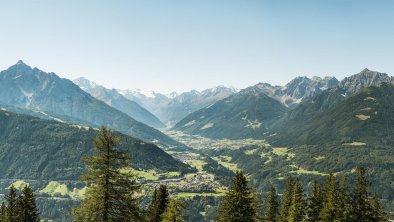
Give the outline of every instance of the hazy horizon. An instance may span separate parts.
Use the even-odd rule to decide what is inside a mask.
[[[84,76],[80,76],[73,79],[71,79],[53,71],[48,70],[44,70],[39,67],[33,65],[26,62],[22,60],[18,60],[17,62],[11,65],[6,68],[2,68],[0,71],[6,70],[7,69],[11,66],[16,64],[20,62],[20,61],[29,66],[32,68],[37,68],[45,72],[50,73],[52,72],[56,74],[60,77],[62,78],[66,78],[72,81],[73,81],[79,78],[83,78],[87,79],[91,82],[101,86],[103,86],[109,89],[126,90],[138,90],[144,93],[148,93],[152,92],[164,94],[176,93],[181,94],[179,93],[189,92],[193,90],[196,90],[200,92],[204,90],[210,89],[218,86],[231,87],[237,90],[241,90],[248,87],[255,85],[259,83],[266,83],[270,84],[274,86],[284,86],[289,82],[294,79],[298,77],[303,77],[305,76],[309,78],[318,77],[322,78],[327,77],[334,77],[341,81],[342,79],[334,75],[319,76],[313,75],[314,76],[298,75],[293,77],[289,79],[286,83],[281,85],[275,84],[273,84],[269,82],[260,81],[248,86],[241,88],[231,85],[221,84],[213,85],[209,87],[199,89],[193,88],[188,90],[182,91],[169,91],[163,92],[153,89],[147,89],[135,87],[125,88],[118,88],[106,85],[106,84],[101,83],[97,82],[93,79],[90,79]],[[358,73],[356,73],[346,75],[349,76]],[[371,70],[374,71],[379,71],[377,70]],[[391,74],[386,73],[389,75]]]
[[[283,85],[297,76],[334,76],[340,80],[344,77],[360,72],[364,68],[390,74],[394,73],[393,54],[394,16],[391,12],[394,8],[394,3],[390,1],[379,1],[379,5],[372,1],[335,0],[327,2],[323,1],[205,1],[113,1],[109,2],[83,1],[50,1],[45,0],[36,2],[26,1],[17,1],[2,3],[0,10],[0,24],[5,32],[0,37],[0,66],[2,70],[22,59],[27,64],[72,80],[82,76],[108,88],[153,90],[161,93],[180,92],[210,88],[217,85],[228,85],[241,89],[263,81],[275,85]]]

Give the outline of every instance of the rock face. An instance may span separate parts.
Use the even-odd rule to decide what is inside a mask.
[[[164,124],[155,116],[147,110],[139,105],[139,104],[133,101],[127,99],[116,90],[114,89],[108,89],[95,83],[90,81],[85,78],[81,77],[74,80],[74,83],[78,85],[82,89],[94,97],[119,110],[125,113],[136,120],[152,127],[159,128],[163,128]]]
[[[319,112],[324,111],[330,108],[337,103],[342,101],[346,98],[358,92],[360,89],[372,86],[380,86],[384,83],[388,83],[392,82],[394,78],[389,76],[386,74],[368,70],[369,69],[365,69],[360,72],[361,73],[355,74],[345,78],[334,87],[327,90],[322,93],[308,99],[304,101],[301,105],[297,107],[291,112],[294,117],[297,118],[299,117],[293,115],[301,110],[308,110],[308,112],[303,113],[303,115],[310,114],[314,112]]]
[[[92,126],[97,126],[104,125],[129,135],[139,138],[143,140],[165,145],[182,145],[157,130],[137,121],[126,114],[114,108],[95,98],[81,89],[70,80],[63,79],[53,73],[47,73],[42,71],[37,68],[32,68],[20,61],[8,69],[0,72],[0,104],[14,106],[18,108],[32,110],[36,112],[42,112],[59,118],[64,117],[73,122],[88,124]]]
[[[364,69],[359,73],[343,79],[338,85],[338,89],[342,91],[343,92],[345,96],[349,96],[355,93],[359,90],[370,86],[379,86],[383,83],[387,83],[392,82],[394,78],[385,73],[381,73],[367,69]]]
[[[138,103],[153,113],[163,122],[171,126],[179,121],[191,113],[205,107],[209,106],[218,101],[236,93],[236,89],[232,87],[222,86],[219,86],[201,91],[194,90],[180,94],[172,93],[168,95],[152,92],[143,92],[139,90],[119,90],[119,92],[129,99]]]
[[[315,77],[310,78],[303,76],[301,77],[297,77],[284,86],[273,86],[267,83],[260,83],[254,86],[264,92],[271,97],[279,101],[287,106],[292,106],[297,104],[320,93],[325,90],[336,86],[339,81],[334,77],[323,77],[325,78]]]

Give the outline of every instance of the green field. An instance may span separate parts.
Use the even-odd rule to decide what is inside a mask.
[[[230,163],[231,159],[231,157],[229,156],[222,156],[218,157],[213,157],[212,159],[216,161],[221,165],[226,168],[234,172],[235,172],[240,169],[236,166],[238,165],[234,163]]]
[[[326,158],[327,157],[322,156],[319,155],[319,156],[313,158],[317,161],[322,160]]]
[[[204,170],[203,171],[203,166],[207,164],[205,161],[198,159],[195,159],[191,160],[186,160],[186,162],[197,169],[198,171],[203,172]]]
[[[52,196],[56,195],[69,196],[73,199],[77,199],[82,198],[85,194],[87,188],[85,187],[81,189],[73,188],[72,192],[68,189],[67,185],[56,181],[50,181],[46,187],[39,192],[48,194]]]
[[[157,174],[155,170],[152,169],[147,171],[142,171],[129,168],[126,168],[121,170],[126,173],[126,172],[134,174],[138,178],[145,178],[143,179],[154,181],[159,179],[159,175]]]
[[[364,146],[367,144],[363,142],[357,142],[355,141],[351,143],[344,143],[341,145],[348,146]]]
[[[224,193],[193,193],[185,192],[181,192],[176,194],[176,197],[181,198],[191,198],[197,196],[213,196],[217,197],[220,196],[224,196]]]
[[[290,166],[295,168],[297,169],[289,172],[292,173],[300,175],[303,174],[307,174],[323,176],[327,176],[330,174],[320,172],[315,170],[310,171],[294,165],[292,165]]]

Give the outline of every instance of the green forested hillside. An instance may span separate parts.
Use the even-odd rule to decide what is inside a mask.
[[[370,146],[383,146],[393,144],[394,140],[394,86],[390,84],[384,84],[379,87],[374,87],[364,88],[354,95],[338,103],[324,112],[309,112],[313,109],[314,104],[306,107],[301,106],[303,111],[302,115],[298,114],[299,118],[292,118],[279,124],[274,131],[277,134],[267,139],[272,143],[278,145],[302,145],[307,144],[311,145],[332,143],[346,145],[359,145],[364,144]],[[296,111],[301,112],[299,107]]]
[[[98,133],[94,129],[76,125],[70,125],[55,121],[45,120],[29,116],[12,113],[1,109],[0,114],[0,160],[1,178],[45,179],[56,180],[77,179],[83,170],[83,166],[80,161],[82,157],[90,154],[92,150],[92,138]],[[178,171],[182,172],[193,171],[190,167],[173,158],[155,145],[118,133],[121,139],[120,149],[127,150],[131,155],[134,168],[153,169],[160,171]]]
[[[371,189],[382,193],[381,198],[385,198],[387,208],[394,209],[392,202],[394,195],[394,190],[391,183],[394,179],[394,150],[392,145],[394,141],[394,86],[390,84],[383,84],[379,87],[373,86],[362,89],[348,98],[342,96],[334,91],[326,91],[307,103],[300,105],[289,113],[274,128],[267,140],[272,145],[272,149],[286,149],[285,154],[269,156],[267,150],[258,151],[252,156],[245,154],[246,150],[234,151],[229,154],[240,167],[248,172],[252,172],[258,186],[270,186],[264,181],[280,179],[284,172],[302,175],[301,179],[306,182],[313,178],[318,178],[328,173],[350,174],[355,167],[359,166],[368,167],[372,183]],[[259,164],[264,167],[258,168]]]
[[[175,125],[174,129],[195,135],[195,134],[214,139],[221,138],[235,139],[244,138],[261,138],[267,132],[267,128],[284,114],[287,109],[283,104],[252,87],[251,87],[234,95],[219,101],[210,106],[197,111],[189,115]]]

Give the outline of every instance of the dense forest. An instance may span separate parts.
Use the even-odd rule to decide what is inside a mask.
[[[283,194],[279,195],[276,188],[272,185],[261,197],[252,187],[243,172],[237,171],[234,176],[230,187],[220,202],[219,208],[211,208],[216,212],[209,212],[217,222],[246,222],[253,221],[276,222],[326,221],[373,222],[388,221],[388,215],[383,209],[376,194],[370,195],[368,191],[368,183],[365,168],[356,168],[354,186],[350,187],[346,176],[338,178],[333,174],[326,176],[323,184],[315,180],[309,184],[309,192],[305,193],[305,189],[298,177],[287,177],[286,184]],[[191,218],[186,209],[187,200],[172,197],[165,185],[156,185],[147,207],[141,205],[141,199],[145,195],[134,174],[124,169],[131,166],[130,157],[127,152],[117,149],[120,138],[110,130],[103,126],[94,140],[95,152],[90,156],[82,159],[86,164],[86,173],[80,178],[88,185],[88,189],[83,200],[73,208],[71,214],[74,221],[121,221],[173,222],[190,221],[195,221],[199,218]],[[20,191],[11,185],[6,196],[6,203],[3,203],[0,209],[0,222],[40,221],[40,213],[32,189],[28,186],[23,187]]]
[[[97,134],[97,130],[90,127],[86,127],[77,125],[72,125],[52,120],[47,120],[0,110],[0,124],[2,128],[0,132],[0,138],[2,142],[0,145],[0,166],[3,171],[0,178],[20,178],[50,180],[63,180],[78,179],[84,166],[80,160],[81,156],[91,155],[92,147],[91,140]],[[133,158],[133,165],[135,169],[156,169],[159,171],[165,171],[194,172],[191,167],[173,158],[160,148],[153,144],[142,141],[118,132],[113,132],[122,139],[117,148],[127,151]]]

